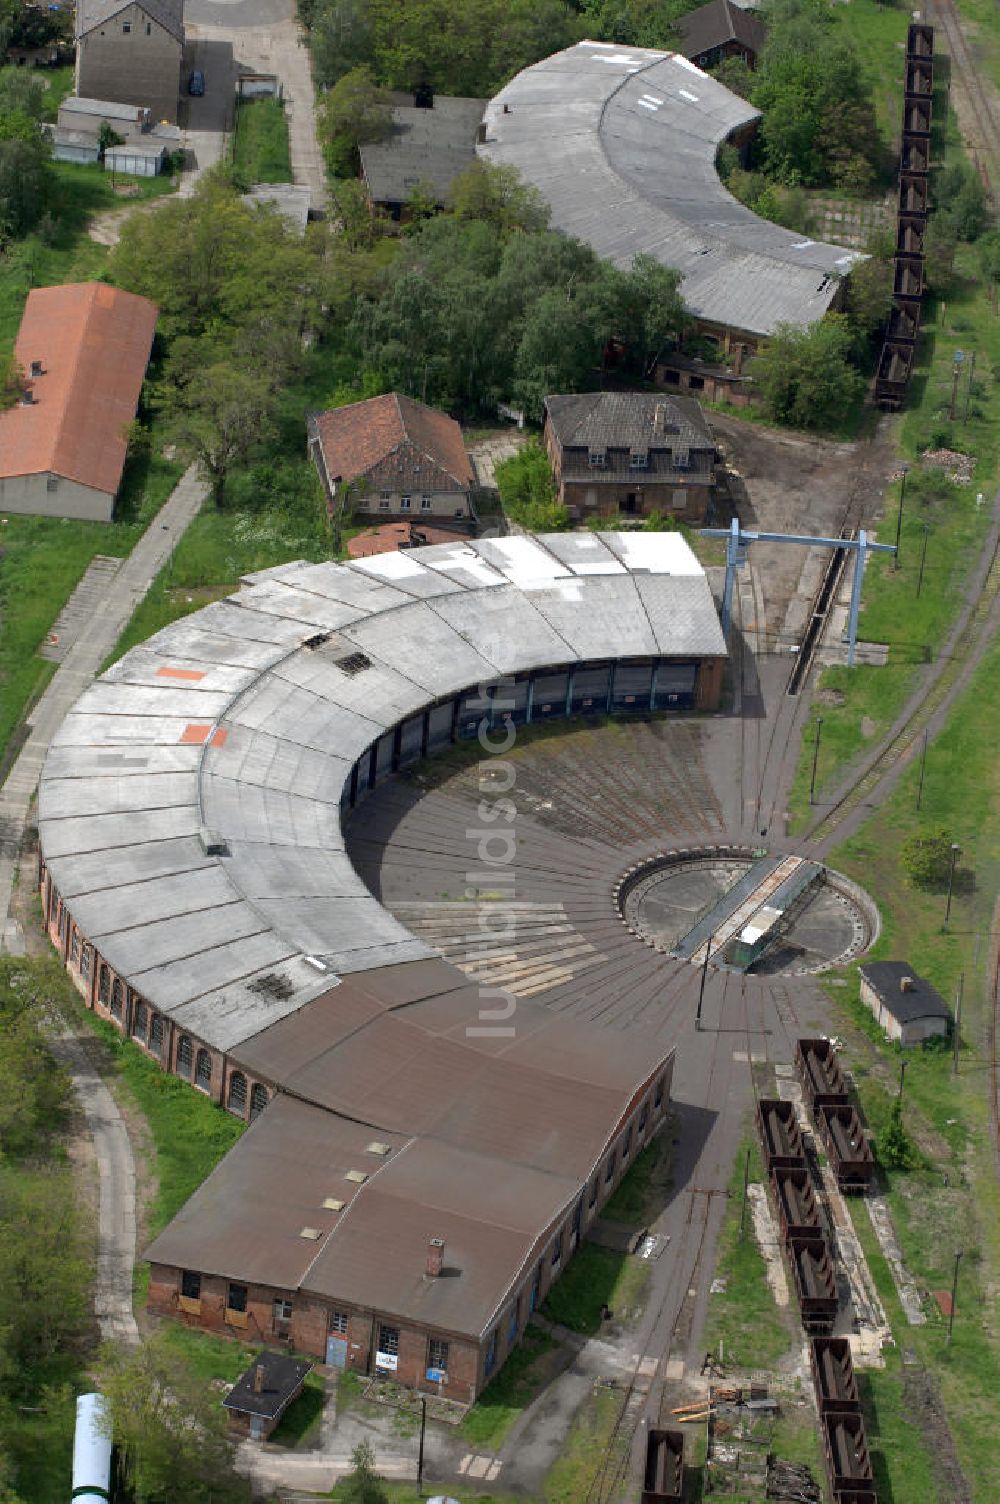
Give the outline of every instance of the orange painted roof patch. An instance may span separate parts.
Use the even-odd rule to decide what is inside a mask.
[[[156,672],[158,677],[165,677],[188,681],[199,681],[205,677],[205,672],[189,670],[167,666],[162,666]]]
[[[221,728],[216,731],[211,740],[210,745],[215,748],[221,748],[225,743],[228,736],[228,729]]]
[[[212,728],[210,724],[200,723],[188,723],[185,728],[180,738],[180,744],[188,744],[201,745],[207,741]]]

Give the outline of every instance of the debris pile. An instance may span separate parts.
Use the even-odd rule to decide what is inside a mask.
[[[976,457],[947,449],[925,450],[922,455],[922,462],[944,469],[948,479],[957,485],[967,485],[971,483]]]
[[[781,1504],[822,1504],[823,1493],[808,1466],[792,1463],[771,1457],[768,1467],[766,1487],[766,1500],[781,1501]]]

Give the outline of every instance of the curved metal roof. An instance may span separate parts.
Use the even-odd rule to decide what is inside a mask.
[[[440,698],[529,669],[593,659],[722,656],[726,649],[705,573],[679,534],[587,534],[488,539],[371,557],[346,564],[294,562],[247,578],[237,594],[176,622],[124,657],[81,697],[55,737],[39,782],[39,832],[47,869],[74,919],[109,964],[157,1008],[210,1045],[229,1051],[328,991],[340,977],[435,955],[385,910],[356,873],[343,847],[340,794],[356,760],[388,729]]]
[[[760,113],[681,55],[584,41],[523,70],[491,102],[486,111],[486,141],[477,150],[491,161],[515,166],[526,181],[536,186],[551,208],[553,225],[620,266],[629,266],[636,255],[645,253],[683,273],[682,296],[692,314],[709,322],[757,334],[770,334],[780,321],[808,325],[828,311],[841,277],[859,256],[853,251],[816,241],[758,218],[725,189],[715,169],[716,150],[735,130],[754,124]]]

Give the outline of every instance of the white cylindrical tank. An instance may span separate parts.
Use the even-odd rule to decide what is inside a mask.
[[[73,1504],[106,1504],[110,1499],[112,1444],[110,1428],[107,1424],[107,1400],[97,1392],[79,1395],[77,1402],[73,1458],[72,1497]]]

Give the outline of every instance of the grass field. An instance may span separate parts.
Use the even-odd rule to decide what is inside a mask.
[[[1000,738],[1000,704],[994,690],[1000,673],[1000,643],[995,643],[927,756],[921,817],[914,814],[918,768],[910,766],[888,804],[831,856],[832,863],[861,880],[879,903],[885,927],[873,955],[906,959],[951,1002],[961,973],[965,976],[959,1073],[954,1075],[948,1050],[907,1050],[903,1121],[917,1152],[916,1168],[889,1175],[888,1197],[904,1260],[924,1291],[949,1290],[956,1249],[963,1248],[954,1343],[946,1345],[944,1321],[928,1299],[928,1324],[916,1329],[905,1324],[883,1263],[880,1283],[899,1343],[912,1347],[938,1384],[959,1455],[976,1498],[1000,1497],[1000,1465],[991,1431],[990,1398],[1000,1387],[1000,1326],[993,1292],[1000,1287],[1000,1194],[995,1173],[987,1096],[988,972],[993,903],[1000,884],[1000,769],[995,750]],[[883,1042],[862,1009],[854,985],[848,994],[831,987],[862,1107],[878,1138],[898,1089],[900,1050]],[[900,842],[921,823],[943,826],[961,847],[958,890],[947,932],[943,927],[945,892],[914,889],[904,882],[899,862]],[[871,1380],[895,1497],[922,1497],[903,1490],[916,1453],[902,1426],[901,1376],[891,1368]],[[861,1211],[854,1219],[878,1280],[881,1262]]]
[[[650,1266],[635,1256],[617,1253],[585,1242],[547,1296],[542,1308],[543,1314],[550,1320],[575,1332],[593,1336],[600,1330],[603,1307],[609,1307],[617,1320],[634,1318],[642,1304],[650,1272]]]
[[[233,142],[233,165],[240,178],[249,184],[264,183],[289,183],[293,182],[291,170],[288,125],[282,101],[271,97],[243,101],[238,104]]]
[[[499,1373],[464,1418],[460,1428],[462,1436],[472,1445],[495,1451],[502,1443],[511,1426],[552,1375],[557,1346],[554,1340],[537,1326],[529,1325],[520,1342],[507,1360]]]

